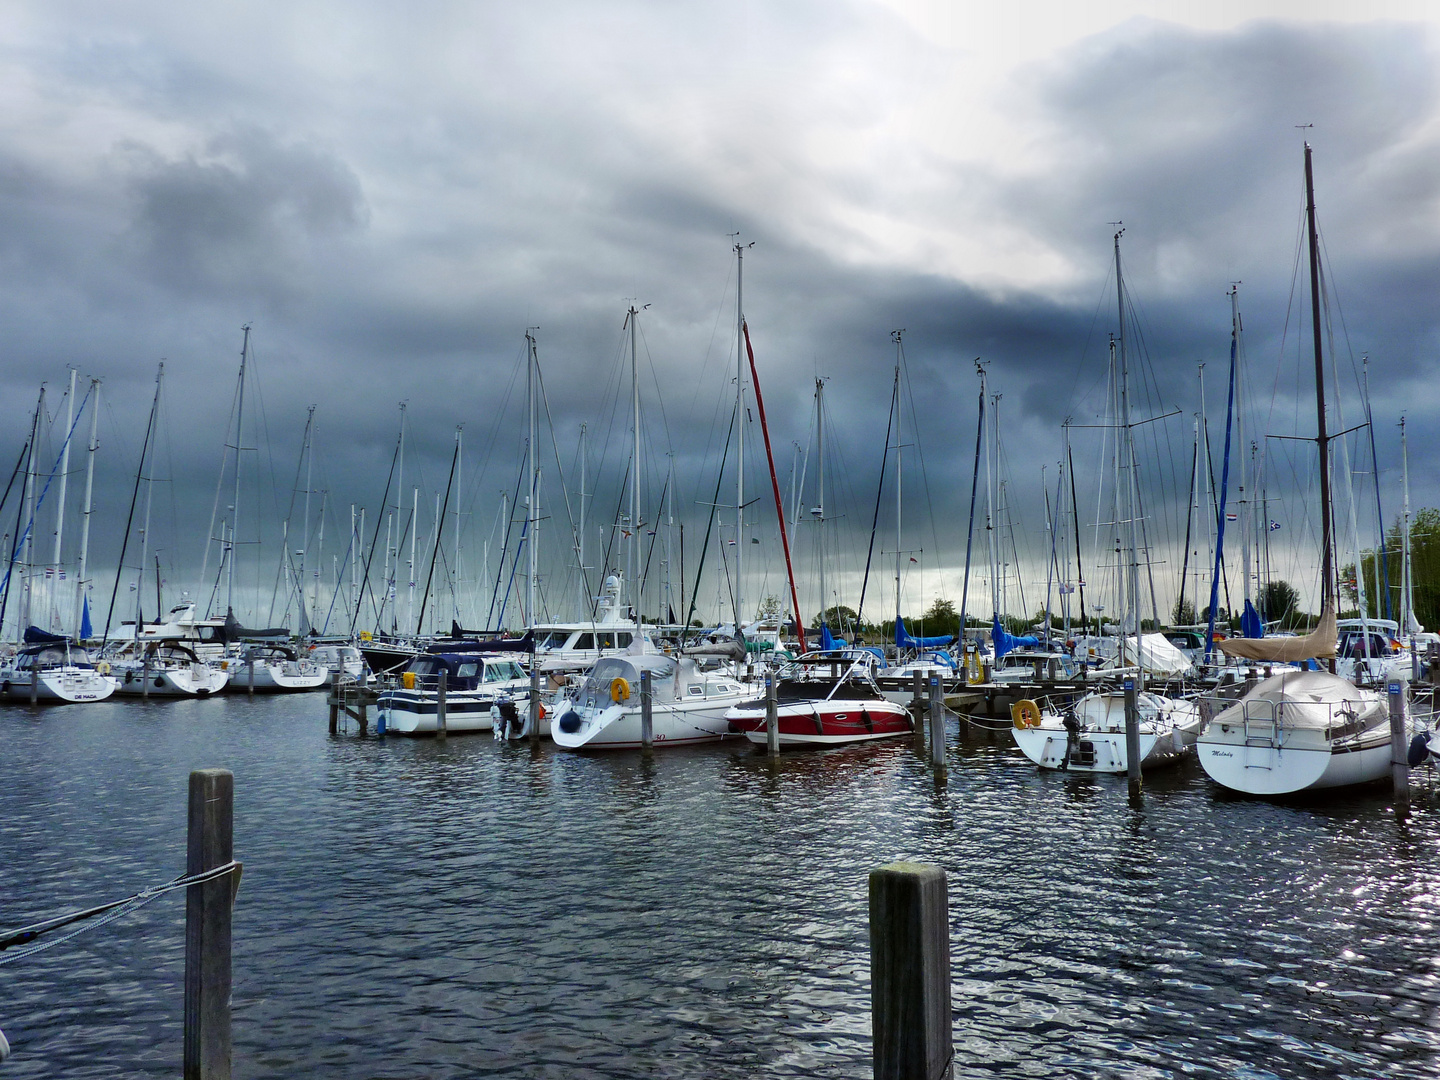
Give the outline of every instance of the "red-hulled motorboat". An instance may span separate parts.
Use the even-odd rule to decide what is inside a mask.
[[[781,668],[776,679],[777,717],[780,746],[833,746],[910,735],[914,729],[910,713],[902,706],[885,699],[874,680],[869,663],[849,650],[805,654]],[[725,714],[732,730],[743,733],[752,743],[763,744],[767,741],[765,697],[740,702]]]

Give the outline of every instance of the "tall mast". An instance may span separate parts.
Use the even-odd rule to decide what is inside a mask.
[[[995,489],[996,457],[998,452],[997,439],[998,420],[996,416],[1000,394],[992,394],[990,429],[986,434],[986,479],[987,485],[986,526],[988,537],[990,561],[990,584],[993,617],[998,620],[1000,613],[1000,584],[999,579],[995,508]],[[987,380],[983,368],[981,374],[983,396]]]
[[[903,433],[897,424],[896,463],[896,545],[895,568],[895,612],[897,629],[901,618],[901,560],[902,538],[902,461]],[[896,382],[897,388],[901,364],[902,337],[904,330],[898,329],[891,333],[897,347],[896,358]],[[897,395],[897,412],[899,403]]]
[[[1309,260],[1311,283],[1311,307],[1317,407],[1317,438],[1321,495],[1322,555],[1322,614],[1327,608],[1334,613],[1334,559],[1331,517],[1331,495],[1326,418],[1324,399],[1324,375],[1320,310],[1319,262],[1313,184],[1312,151],[1307,141],[1304,146],[1304,164],[1306,189]]]
[[[452,568],[452,599],[455,621],[463,625],[460,612],[459,591],[462,584],[461,561],[461,507],[462,499],[457,497],[456,524],[454,543],[454,564]],[[462,424],[456,427],[456,488],[463,495],[463,480],[462,475],[463,457]]]
[[[528,432],[527,445],[529,478],[526,503],[527,511],[526,539],[528,560],[526,616],[531,626],[535,625],[535,601],[538,561],[536,529],[537,521],[537,478],[535,444],[537,423],[536,408],[536,368],[538,361],[534,331],[539,328],[527,328],[526,335],[528,350],[527,373],[527,414]]]
[[[1133,623],[1138,645],[1140,615],[1138,561],[1135,536],[1136,523],[1135,518],[1136,504],[1133,448],[1131,444],[1131,419],[1128,386],[1128,356],[1126,346],[1123,281],[1119,243],[1124,231],[1122,226],[1114,236],[1114,253],[1117,289],[1119,382],[1122,440],[1121,452],[1126,469],[1124,509],[1125,563],[1122,572],[1126,585],[1121,627],[1122,655],[1127,623]]]
[[[641,621],[640,534],[639,500],[640,478],[640,421],[638,380],[637,335],[638,310],[632,303],[628,313],[631,358],[633,439],[631,468],[630,553],[633,565],[630,589],[634,614],[638,626]]]
[[[151,513],[153,498],[153,474],[146,476],[146,500],[143,525],[141,532],[141,552],[136,583],[135,628],[135,636],[138,640],[142,628],[143,596],[143,579],[148,553],[148,543],[151,524]],[[158,367],[156,381],[156,389],[151,421],[152,430],[158,422],[158,410],[163,380],[163,360]],[[141,457],[141,471],[145,469],[145,458]],[[157,591],[158,587],[158,568],[157,570]],[[157,621],[160,613],[157,610]]]
[[[91,391],[93,395],[91,428],[87,450],[87,474],[82,516],[82,529],[76,589],[75,613],[73,624],[78,636],[82,618],[83,600],[87,583],[86,579],[90,520],[92,509],[92,500],[95,453],[98,447],[97,441],[100,387],[100,380],[91,378]]]
[[[745,501],[744,494],[745,468],[745,408],[744,404],[745,368],[743,293],[743,254],[746,247],[737,241],[734,246],[737,257],[737,301],[736,305],[737,403],[736,407],[737,443],[737,468],[736,575],[734,587],[734,619],[737,633],[741,632],[744,608],[743,596],[744,580],[743,570],[745,549],[743,526]],[[822,559],[822,613],[824,609],[823,596],[823,563]]]
[[[306,477],[304,511],[304,525],[301,531],[302,548],[300,554],[299,580],[296,585],[304,620],[308,621],[314,613],[312,604],[309,611],[305,611],[307,598],[309,576],[307,572],[307,561],[309,557],[310,523],[310,501],[313,472],[313,465],[311,453],[311,442],[314,414],[316,406],[312,404],[308,409],[304,443],[304,451],[306,463]]]
[[[227,609],[233,614],[233,587],[238,535],[238,519],[240,500],[241,470],[241,452],[243,445],[243,412],[246,368],[248,359],[248,338],[251,327],[247,324],[242,327],[242,350],[237,393],[237,414],[235,434],[235,469],[231,523],[230,561],[227,583]]]
[[[825,467],[823,413],[823,379],[816,378],[817,451],[819,466],[819,497],[817,507],[817,527],[819,531],[819,579],[821,599],[821,620],[822,626],[828,625],[827,612],[829,607],[825,576],[826,557],[825,552],[824,510],[825,506]]]
[[[673,612],[672,581],[673,535],[674,521],[673,508],[674,486],[674,455],[672,451],[667,453],[668,462],[666,523],[665,536],[665,570],[664,585],[665,609],[661,618],[667,623],[673,623],[673,616],[669,613]]]
[[[24,584],[21,596],[19,631],[16,639],[22,639],[24,630],[32,623],[32,612],[34,527],[38,473],[36,457],[40,421],[44,414],[45,386],[42,384],[33,422],[27,468],[23,505],[24,509],[23,537],[24,541],[23,565],[25,569]]]
[[[418,487],[412,487],[412,512],[409,531],[410,535],[410,547],[409,560],[407,566],[407,588],[408,592],[406,625],[415,618],[414,603],[414,596],[416,584],[416,545],[418,529]]]
[[[587,425],[582,423],[580,431],[580,443],[579,448],[580,464],[579,527],[577,543],[577,552],[579,563],[581,602],[580,611],[586,612],[591,610],[593,600],[588,585],[588,576],[585,558],[586,500],[587,473],[586,446]]]
[[[66,495],[70,456],[71,432],[74,421],[74,407],[77,373],[72,367],[67,400],[67,410],[57,506],[57,511],[52,563],[53,574],[50,580],[50,617],[52,630],[58,630],[59,610],[58,602],[62,539],[66,501]]]
[[[1248,607],[1252,600],[1250,566],[1250,536],[1251,532],[1248,493],[1248,456],[1245,452],[1244,387],[1241,366],[1241,323],[1238,307],[1238,282],[1233,282],[1230,292],[1232,311],[1232,350],[1236,358],[1234,419],[1236,426],[1237,443],[1241,450],[1240,459],[1237,513],[1237,522],[1241,537],[1241,558],[1244,600]]]
[[[1401,540],[1402,544],[1401,603],[1401,632],[1413,636],[1415,627],[1418,621],[1414,616],[1413,591],[1411,571],[1410,509],[1408,477],[1408,450],[1405,419],[1403,415],[1400,421],[1402,460],[1403,515]]]

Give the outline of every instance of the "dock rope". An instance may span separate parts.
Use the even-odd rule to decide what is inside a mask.
[[[0,966],[64,943],[85,932],[110,923],[149,903],[165,893],[214,880],[235,873],[237,883],[243,868],[240,862],[232,861],[193,875],[184,875],[169,882],[142,891],[124,899],[45,920],[0,936]],[[42,941],[37,940],[44,934],[79,923],[68,933]]]

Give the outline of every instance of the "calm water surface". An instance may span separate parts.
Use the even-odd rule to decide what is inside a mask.
[[[785,756],[776,768],[745,745],[584,757],[460,736],[445,743],[327,737],[323,696],[0,709],[0,927],[120,897],[184,871],[188,770],[223,765],[236,773],[236,854],[246,865],[235,918],[234,1067],[236,1077],[869,1077],[867,871],[895,858],[941,863],[949,873],[957,1076],[1434,1077],[1440,1067],[1440,822],[1433,794],[1421,790],[1409,819],[1397,819],[1384,789],[1302,806],[1228,798],[1193,765],[1149,777],[1142,806],[1130,806],[1123,781],[1040,772],[1000,741],[953,739],[942,784],[911,743]],[[50,951],[0,967],[0,1024],[15,1049],[3,1078],[176,1077],[181,1056],[184,901],[178,892]]]

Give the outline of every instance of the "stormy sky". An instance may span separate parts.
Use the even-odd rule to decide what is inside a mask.
[[[1435,461],[1440,273],[1440,126],[1436,15],[1425,3],[1319,4],[1056,4],[1022,0],[983,17],[921,0],[782,3],[425,3],[9,4],[0,18],[0,319],[6,464],[21,454],[41,383],[48,388],[36,462],[42,488],[61,452],[69,366],[102,381],[90,554],[91,608],[131,617],[147,494],[147,597],[158,551],[165,599],[226,597],[207,538],[238,516],[235,607],[247,622],[297,621],[279,574],[282,548],[322,575],[315,621],[348,630],[329,583],[349,580],[351,506],[367,514],[361,553],[381,598],[387,516],[401,561],[393,616],[413,620],[430,571],[436,499],[444,501],[458,426],[464,444],[430,592],[442,618],[483,625],[506,593],[513,626],[524,575],[499,562],[525,450],[525,332],[533,329],[545,392],[540,429],[540,590],[545,618],[577,618],[603,567],[626,565],[617,523],[631,440],[628,307],[636,305],[642,409],[642,524],[648,612],[660,610],[667,532],[676,612],[681,606],[679,532],[657,527],[664,492],[684,533],[687,602],[713,502],[722,503],[697,596],[702,619],[728,613],[736,547],[745,550],[745,607],[785,589],[754,398],[745,429],[747,531],[734,540],[735,458],[719,473],[735,392],[735,239],[745,248],[744,299],[784,498],[806,470],[794,555],[806,614],[819,609],[822,557],[829,602],[858,606],[882,459],[889,469],[865,614],[895,610],[894,452],[884,439],[901,327],[902,563],[904,612],[961,596],[976,432],[977,357],[1001,401],[997,526],[1011,612],[1042,605],[1048,542],[1042,472],[1053,504],[1068,418],[1087,575],[1100,601],[1115,515],[1105,504],[1108,337],[1117,330],[1112,239],[1122,221],[1134,406],[1136,438],[1157,607],[1168,612],[1179,588],[1201,365],[1214,470],[1221,472],[1234,281],[1243,317],[1245,437],[1265,464],[1274,574],[1316,591],[1314,449],[1269,435],[1314,435],[1313,374],[1303,239],[1302,143],[1312,142],[1333,345],[1345,428],[1363,420],[1358,378],[1367,369],[1385,518],[1400,512],[1399,417],[1408,415],[1413,505],[1440,505]],[[1343,540],[1353,500],[1362,546],[1376,542],[1375,472],[1366,430],[1350,437],[1354,485],[1339,484]],[[245,324],[251,328],[239,506],[224,457]],[[75,426],[61,561],[75,578],[88,416]],[[158,363],[165,360],[162,406],[117,589],[115,584]],[[983,474],[969,608],[992,607]],[[815,379],[824,379],[826,526],[816,525]],[[68,628],[71,602],[37,574],[31,621]],[[35,563],[51,562],[58,476],[34,525]],[[583,424],[588,588],[576,576]],[[381,508],[406,403],[404,486]],[[24,519],[13,492],[3,511],[6,553]],[[309,406],[315,406],[311,462],[298,465]],[[1209,545],[1195,522],[1190,557]]]

